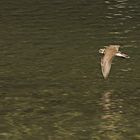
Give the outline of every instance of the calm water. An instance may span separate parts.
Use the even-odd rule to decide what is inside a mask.
[[[139,53],[140,37],[140,0],[106,0],[102,1],[96,0],[46,0],[31,0],[26,2],[17,0],[12,1],[8,0],[0,0],[0,13],[1,17],[0,24],[0,125],[0,140],[91,140],[140,140],[140,68],[139,63],[140,57]],[[98,50],[109,44],[118,44],[122,45],[121,50],[129,55],[132,59],[127,59],[115,58],[112,67],[108,80],[104,80],[101,73],[100,64],[100,57]]]

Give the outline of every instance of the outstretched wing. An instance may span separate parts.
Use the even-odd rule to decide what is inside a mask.
[[[106,57],[104,57],[102,58],[101,59],[101,66],[103,77],[106,79],[108,76],[111,68],[111,64],[112,60],[111,59],[109,60],[104,58]]]

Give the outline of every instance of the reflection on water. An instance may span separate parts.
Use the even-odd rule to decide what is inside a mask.
[[[123,130],[125,130],[125,126],[122,125],[124,120],[122,119],[124,119],[122,115],[123,112],[122,112],[121,108],[122,107],[116,104],[112,101],[112,97],[113,91],[108,91],[104,93],[102,99],[102,106],[103,112],[100,128],[100,132],[102,139],[115,140],[121,139],[122,137],[122,135],[120,134],[123,133]],[[119,132],[121,129],[121,132],[121,133]]]
[[[125,0],[108,0],[102,1],[96,0],[92,1],[88,0],[73,0],[67,1],[61,0],[56,0],[20,1],[0,0],[1,19],[0,24],[0,94],[0,139],[5,140],[47,140],[127,140],[140,139],[140,106],[139,97],[140,93],[139,84],[140,79],[139,70],[139,47],[140,42],[139,37],[139,26],[140,0],[135,0],[131,1]],[[97,51],[104,46],[112,43],[122,45],[121,51],[127,53],[132,58],[128,60],[118,58],[114,59],[110,77],[106,80],[103,79],[100,67],[100,57]]]

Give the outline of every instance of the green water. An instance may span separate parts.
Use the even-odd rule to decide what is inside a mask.
[[[12,1],[8,0],[2,0],[0,3],[0,13],[1,17],[0,24],[0,125],[0,140],[140,140],[140,77],[139,54],[140,34],[139,30],[140,24],[140,4],[139,0],[128,1],[128,0],[108,0],[103,1],[95,0],[72,0],[68,1],[62,0],[38,0],[22,1],[16,0]],[[111,44],[121,44],[121,51],[127,53],[131,59],[114,58],[111,71],[108,79],[104,80],[101,73],[100,62],[101,55],[97,51],[104,46]]]

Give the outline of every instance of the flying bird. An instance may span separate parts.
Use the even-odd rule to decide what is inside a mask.
[[[108,76],[111,68],[111,64],[114,57],[117,56],[124,58],[131,58],[126,54],[122,53],[119,51],[120,45],[110,45],[105,48],[99,50],[99,54],[100,53],[104,55],[101,59],[101,67],[102,73],[104,78],[107,79]]]

